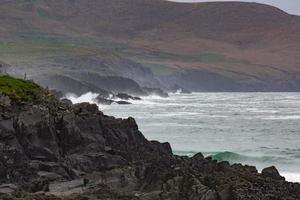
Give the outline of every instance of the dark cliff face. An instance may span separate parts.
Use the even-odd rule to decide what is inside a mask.
[[[278,173],[275,168],[266,169],[260,175],[254,167],[235,165],[230,166],[227,162],[218,163],[213,160],[204,158],[201,154],[197,154],[193,158],[183,157],[173,155],[169,144],[149,141],[143,136],[133,118],[123,119],[118,119],[104,115],[96,106],[87,103],[72,105],[67,102],[61,102],[50,96],[45,99],[32,102],[18,102],[10,101],[7,97],[1,96],[0,125],[0,198],[4,198],[45,199],[168,199],[180,200],[185,199],[223,200],[246,199],[259,199],[263,200],[280,199],[296,200],[300,198],[300,185],[286,182]],[[44,191],[44,193],[32,194],[39,191]]]
[[[13,180],[21,181],[30,170],[33,174],[39,170],[39,165],[46,165],[54,162],[63,174],[64,178],[72,178],[74,174],[70,173],[74,169],[85,172],[97,170],[106,170],[117,166],[121,166],[131,162],[145,160],[154,155],[158,157],[171,154],[170,147],[164,152],[156,151],[159,145],[148,142],[139,131],[134,119],[130,118],[126,120],[118,119],[106,116],[98,110],[98,106],[85,103],[72,106],[60,102],[53,98],[49,101],[42,102],[38,104],[33,104],[29,103],[21,106],[14,106],[2,108],[1,127],[1,147],[3,151],[8,150],[23,159],[8,160],[3,166],[13,165],[19,163],[24,168],[29,168],[16,173],[14,168],[7,168],[9,176],[4,176],[5,181],[9,182]],[[52,166],[47,166],[51,170]]]

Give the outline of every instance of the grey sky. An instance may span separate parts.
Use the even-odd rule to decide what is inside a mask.
[[[293,14],[300,15],[300,0],[217,0],[220,1],[238,1],[251,2],[255,2],[267,4],[275,6],[291,14]],[[218,1],[216,0],[173,0],[171,1],[186,2],[209,2]]]

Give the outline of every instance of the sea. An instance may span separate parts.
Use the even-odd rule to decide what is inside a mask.
[[[157,140],[161,142],[168,142],[171,144],[174,154],[192,156],[197,152],[201,152],[206,156],[211,156],[215,159],[222,161],[226,160],[232,163],[239,163],[256,166],[258,170],[271,166],[275,166],[279,171],[288,181],[295,182],[300,182],[300,93],[202,93],[182,94],[178,93],[170,94],[168,98],[163,98],[156,96],[145,97],[140,101],[131,101],[132,105],[102,105],[98,104],[100,110],[106,114],[120,118],[135,117],[140,130],[148,140]],[[88,93],[78,97],[72,94],[66,95],[73,103],[86,102],[97,103],[95,99],[98,94]]]

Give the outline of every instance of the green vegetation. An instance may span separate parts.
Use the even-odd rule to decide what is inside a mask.
[[[239,59],[232,58],[225,55],[219,54],[207,53],[199,55],[185,55],[175,54],[164,52],[154,51],[156,52],[147,52],[135,50],[128,49],[124,49],[119,52],[123,56],[131,59],[137,62],[142,63],[144,67],[151,69],[154,74],[167,74],[175,70],[171,67],[163,63],[181,62],[184,63],[195,63],[202,64],[200,63],[215,65],[226,65],[239,64],[243,64],[247,63],[247,61]]]
[[[46,94],[47,94],[46,90],[42,88],[38,85],[31,81],[19,79],[8,76],[1,76],[0,79],[0,93],[9,96],[11,100],[20,101],[38,100],[39,99]]]
[[[14,63],[15,64],[21,61],[34,62],[39,59],[43,59],[44,61],[54,56],[68,56],[93,54],[103,54],[103,52],[111,52],[111,54],[116,53],[116,49],[121,48],[123,44],[114,43],[110,38],[102,37],[67,37],[57,34],[51,34],[39,32],[19,32],[15,35],[17,39],[9,41],[0,41],[0,54],[1,60],[4,60],[10,63]]]

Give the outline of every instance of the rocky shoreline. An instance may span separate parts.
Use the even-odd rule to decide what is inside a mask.
[[[238,164],[231,165],[227,162],[218,162],[199,153],[192,157],[174,155],[169,144],[155,141],[148,141],[138,129],[136,122],[133,118],[119,119],[103,114],[96,105],[85,103],[72,105],[68,102],[61,101],[47,92],[37,98],[27,100],[11,98],[9,95],[1,94],[0,102],[0,199],[37,199],[45,200],[78,199],[91,200],[98,199],[102,200],[115,199],[125,200],[130,199],[142,200],[146,199],[193,200],[239,200],[243,199],[276,200],[300,200],[300,184],[287,182],[280,175],[275,167],[266,168],[259,174],[255,167]]]

